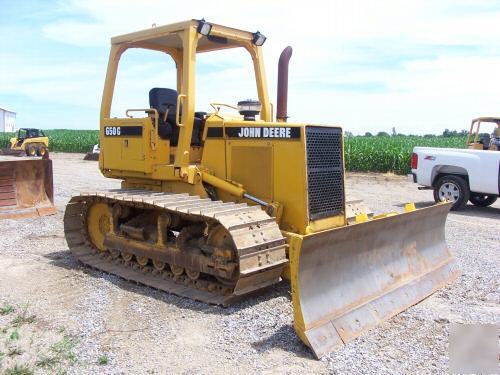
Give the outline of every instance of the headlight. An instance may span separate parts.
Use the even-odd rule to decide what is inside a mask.
[[[252,41],[254,45],[258,46],[262,46],[266,40],[267,38],[258,31],[257,32],[253,34],[253,39]]]
[[[202,35],[207,36],[210,34],[212,27],[212,25],[204,20],[205,19],[202,19],[198,21],[198,23],[197,32],[201,34]]]

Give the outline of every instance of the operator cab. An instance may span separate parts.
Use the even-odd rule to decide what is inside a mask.
[[[20,128],[18,131],[18,138],[24,138],[22,139],[30,138],[43,137],[45,136],[42,130],[41,129],[27,128]]]
[[[467,141],[467,148],[472,149],[481,150],[500,151],[500,118],[494,117],[480,117],[472,121]],[[484,126],[482,130],[480,125],[486,124],[495,124],[491,132],[484,132]],[[479,131],[483,130],[483,132]]]
[[[45,137],[45,136],[44,132],[40,129],[28,128],[20,128],[18,131],[17,137],[18,143],[17,141],[17,146],[20,146],[24,141],[26,139],[30,138]]]
[[[195,110],[195,80],[197,54],[227,49],[240,48],[249,53],[254,69],[260,121],[268,122],[272,120],[271,107],[268,96],[261,47],[267,38],[258,32],[249,32],[206,22],[202,20],[190,20],[184,22],[152,28],[112,38],[107,74],[101,106],[101,125],[100,142],[103,151],[100,160],[101,169],[110,174],[123,174],[125,164],[127,170],[138,174],[154,170],[153,165],[168,165],[174,168],[186,168],[192,163],[198,163],[201,159],[204,143],[208,131],[206,123],[207,114]],[[149,95],[149,108],[125,109],[125,116],[110,116],[120,58],[128,49],[137,49],[160,52],[170,56],[175,65],[176,81],[153,87],[143,96]],[[221,106],[240,110],[236,106],[220,103],[209,103],[215,110],[214,116],[220,118],[219,111]],[[234,120],[255,121],[255,117],[246,116],[240,112]],[[246,103],[246,107],[258,107],[252,103]]]

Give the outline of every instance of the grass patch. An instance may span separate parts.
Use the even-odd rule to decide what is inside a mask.
[[[11,357],[21,355],[23,352],[24,351],[17,347],[10,347],[7,352],[7,356]]]
[[[98,359],[97,363],[100,365],[107,365],[109,362],[109,360],[107,356],[106,355],[102,355],[98,357]]]
[[[0,315],[7,315],[13,312],[14,312],[14,307],[12,305],[4,303],[0,308]]]
[[[41,368],[52,368],[56,366],[56,365],[60,363],[59,359],[53,356],[47,356],[43,355],[35,362],[35,366]]]
[[[15,374],[31,374],[35,373],[63,374],[67,373],[67,369],[76,363],[78,359],[74,349],[77,343],[76,338],[66,333],[64,327],[57,328],[59,340],[57,341],[50,340],[51,345],[47,343],[35,352],[31,353],[35,355],[34,361],[25,365],[19,356],[25,352],[29,353],[32,352],[34,342],[38,341],[38,335],[32,333],[27,336],[24,334],[22,342],[20,340],[20,331],[22,327],[36,322],[36,316],[30,313],[29,308],[29,304],[13,307],[9,304],[4,303],[0,311],[3,316],[14,312],[16,313],[7,318],[11,321],[4,327],[0,327],[0,333],[4,334],[0,348],[0,363],[4,362],[0,368],[0,375]],[[39,328],[33,324],[32,328],[25,327],[28,331]],[[29,339],[29,344],[25,343],[25,339]],[[5,361],[12,361],[8,363],[8,368]]]
[[[73,350],[76,344],[76,340],[70,336],[65,335],[62,340],[55,344],[50,347],[50,351],[58,358],[62,361],[65,360],[71,363],[75,363],[77,359],[76,355]]]
[[[40,356],[35,363],[35,366],[40,369],[45,369],[49,371],[49,373],[55,373],[59,374],[66,373],[65,368],[77,362],[77,357],[73,350],[77,340],[69,336],[64,336],[62,340],[50,346],[49,353]]]
[[[11,323],[13,327],[19,327],[25,324],[32,324],[35,320],[36,316],[34,315],[29,315],[27,309],[28,311],[28,306],[25,306],[21,313],[14,318]]]
[[[10,340],[19,340],[20,336],[17,330],[15,330],[11,333],[10,338]]]
[[[18,315],[11,323],[13,327],[19,327],[25,324],[32,324],[34,321],[36,317],[35,315],[25,316]]]
[[[21,365],[15,364],[14,366],[10,368],[5,370],[3,374],[6,375],[30,375],[34,374],[34,372],[31,368],[26,365]]]

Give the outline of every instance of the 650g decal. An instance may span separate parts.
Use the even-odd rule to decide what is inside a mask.
[[[107,136],[120,136],[121,134],[121,127],[119,126],[106,126],[104,129],[104,134]]]
[[[107,136],[142,136],[142,126],[105,126],[104,129],[104,135]]]

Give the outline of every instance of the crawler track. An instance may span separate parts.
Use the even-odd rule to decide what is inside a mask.
[[[278,282],[283,268],[286,262],[286,242],[282,235],[276,222],[257,206],[249,206],[245,204],[225,203],[183,194],[160,193],[147,190],[116,189],[105,191],[84,193],[71,199],[66,208],[64,220],[64,231],[69,248],[75,257],[88,266],[145,285],[177,295],[212,304],[227,305],[235,301],[242,296]],[[106,238],[107,247],[104,251],[99,249],[93,244],[89,235],[87,220],[89,208],[96,203],[105,203],[110,207],[118,206],[149,213],[175,215],[185,222],[203,223],[210,227],[223,226],[230,235],[236,249],[237,264],[235,273],[237,277],[229,284],[210,274],[206,274],[200,269],[202,276],[194,281],[185,274],[176,276],[168,267],[160,271],[151,266],[152,261],[163,261],[170,259],[153,244],[138,242],[123,235],[118,228],[113,228]],[[145,250],[134,250],[117,248],[112,238],[117,238],[124,243],[135,243]],[[127,261],[115,255],[121,251],[126,251],[135,255],[131,260]],[[137,259],[145,255],[150,259],[147,265],[139,265]]]

